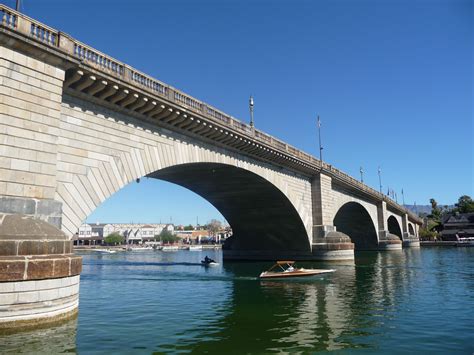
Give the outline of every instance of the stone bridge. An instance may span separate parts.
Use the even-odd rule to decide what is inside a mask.
[[[43,219],[59,227],[71,238],[79,226],[95,208],[125,185],[145,176],[166,180],[186,187],[211,202],[229,222],[234,232],[234,238],[226,245],[225,258],[352,258],[354,244],[356,250],[396,248],[416,242],[419,219],[394,201],[327,164],[194,98],[31,18],[2,7],[0,74],[1,81],[0,174],[0,213],[19,213]]]
[[[0,4],[0,328],[22,327],[44,321],[53,321],[74,315],[77,310],[80,267],[80,258],[72,254],[70,239],[90,213],[105,200],[126,185],[143,177],[162,179],[184,186],[205,198],[223,214],[235,233],[224,245],[224,259],[354,259],[354,250],[386,250],[418,245],[418,230],[421,220],[397,203],[332,166],[227,114],[62,33]]]

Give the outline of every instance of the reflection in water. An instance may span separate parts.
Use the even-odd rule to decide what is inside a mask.
[[[474,266],[474,250],[446,249],[410,249],[401,251],[357,253],[355,262],[329,263],[299,263],[305,268],[335,268],[335,273],[312,279],[259,281],[257,275],[270,267],[272,263],[226,263],[214,268],[204,268],[199,263],[205,254],[214,259],[221,259],[220,252],[139,252],[84,256],[84,269],[81,279],[80,310],[77,337],[77,348],[79,353],[167,353],[171,352],[248,353],[337,351],[344,352],[360,349],[365,353],[412,352],[473,353],[474,346],[470,330],[474,316],[474,279],[471,271]],[[0,351],[48,352],[75,351],[75,324],[68,329],[31,332],[32,341],[25,341],[30,335],[7,336],[0,339]]]
[[[60,325],[49,328],[33,330],[5,336],[0,336],[0,349],[2,353],[26,353],[30,354],[35,353],[53,354],[64,353],[76,353],[76,343],[77,319],[74,319]]]

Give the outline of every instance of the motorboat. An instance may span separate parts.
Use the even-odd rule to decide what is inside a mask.
[[[117,252],[115,250],[107,249],[94,249],[94,251],[102,253],[105,253],[112,254]]]
[[[270,269],[261,273],[259,277],[261,279],[278,279],[287,278],[302,277],[317,276],[334,272],[336,270],[330,269],[312,269],[296,268],[294,267],[295,261],[277,261]]]
[[[190,251],[201,251],[203,249],[202,246],[203,245],[191,245],[186,248]]]
[[[145,247],[139,246],[137,247],[130,247],[126,250],[131,251],[149,251],[154,249],[151,247]]]
[[[459,238],[456,244],[456,246],[461,247],[474,247],[474,237],[465,237],[463,238]]]
[[[161,250],[164,251],[178,251],[179,249],[179,247],[175,245],[165,245],[167,246],[163,246]]]

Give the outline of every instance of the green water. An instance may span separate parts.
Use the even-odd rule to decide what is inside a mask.
[[[204,268],[199,264],[205,253],[216,260],[221,258],[220,251],[202,252],[127,252],[103,255],[94,253],[84,254],[81,282],[79,318],[59,327],[0,337],[1,352],[56,353],[65,352],[117,354],[188,353],[242,354],[247,353],[307,353],[335,351],[339,353],[409,353],[472,354],[474,350],[474,248],[456,248],[452,247],[357,254],[355,262],[333,263],[300,263],[303,267],[334,268],[337,272],[323,278],[302,281],[260,281],[255,277],[272,263],[221,263],[218,267]]]

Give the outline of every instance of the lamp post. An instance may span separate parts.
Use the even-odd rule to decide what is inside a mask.
[[[322,151],[323,149],[321,139],[321,123],[319,115],[318,115],[317,119],[318,131],[319,139],[319,143],[320,159],[321,163],[323,162]]]
[[[16,0],[16,11],[18,11],[19,13],[20,9],[20,0]]]
[[[363,184],[363,174],[364,172],[362,167],[361,165],[360,170],[361,181]]]
[[[253,129],[254,125],[254,114],[253,116],[254,103],[252,95],[251,95],[249,99],[249,103],[250,117],[250,125]]]
[[[379,183],[379,184],[380,193],[382,193],[382,188],[381,173],[381,169],[379,165],[378,169]]]

